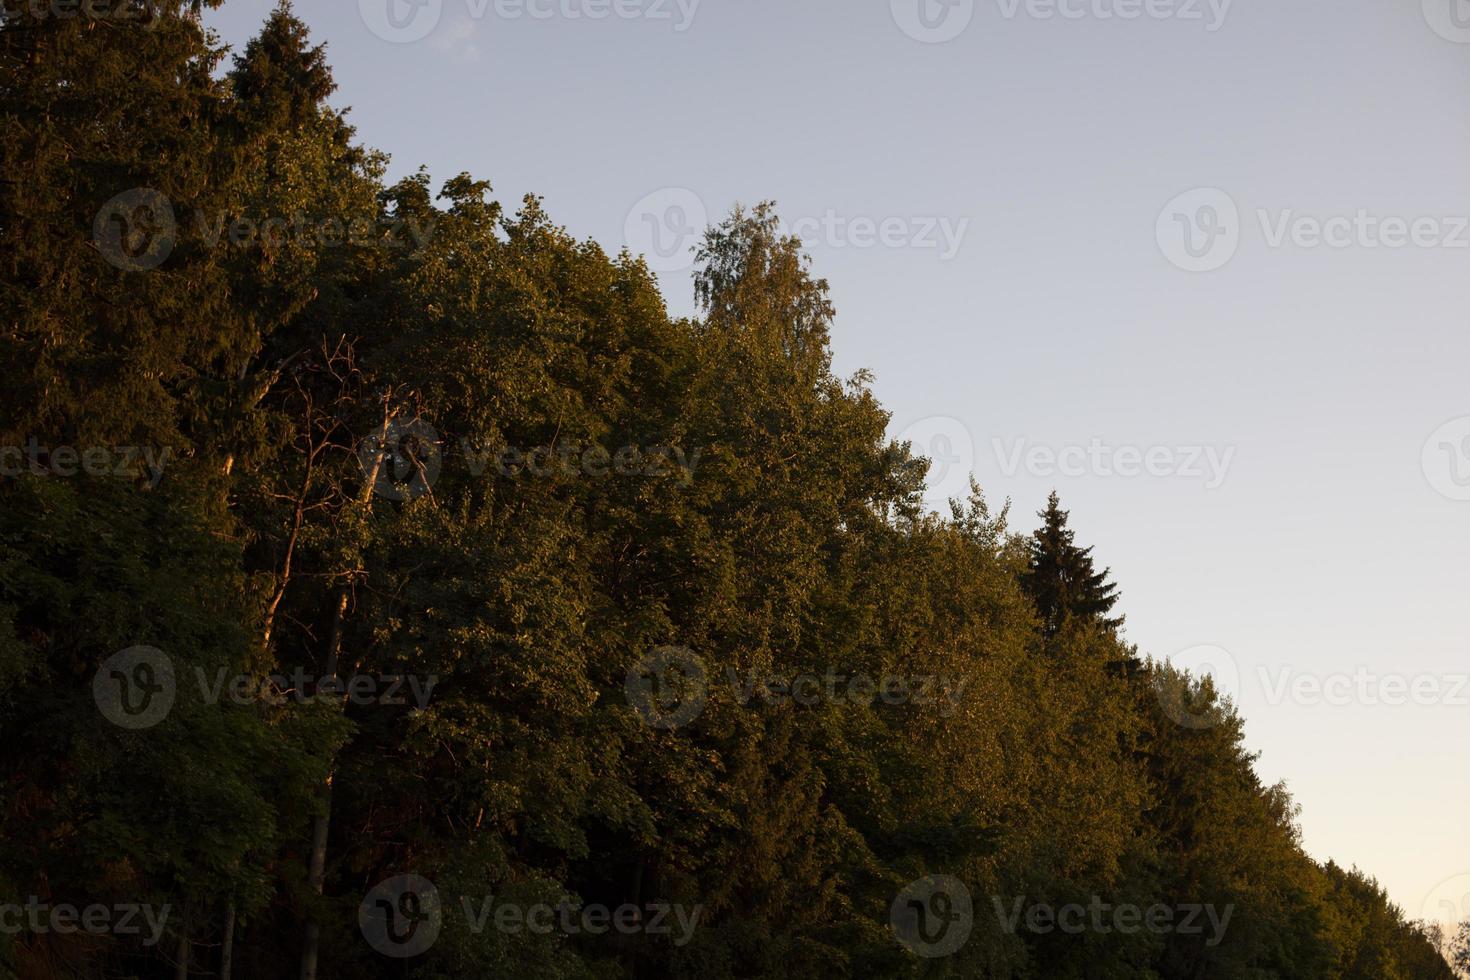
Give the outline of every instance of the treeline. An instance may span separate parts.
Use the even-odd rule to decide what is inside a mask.
[[[196,4],[118,2],[101,6],[7,4],[0,36],[0,470],[0,965],[13,976],[47,977],[622,977],[1363,978],[1450,978],[1434,946],[1369,877],[1306,857],[1286,788],[1261,784],[1233,708],[1204,683],[1145,660],[1119,636],[1115,587],[1076,541],[1055,498],[1035,535],[1018,535],[977,489],[944,520],[920,507],[927,461],[892,441],[867,377],[832,375],[828,291],[768,207],[736,212],[705,237],[697,273],[698,318],[672,319],[644,263],[568,237],[531,197],[507,214],[474,177],[385,183],[385,157],[354,142],[322,52],[286,7],[233,56],[203,32]]]

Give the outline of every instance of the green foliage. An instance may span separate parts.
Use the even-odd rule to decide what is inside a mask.
[[[215,972],[229,921],[237,976],[292,976],[314,927],[321,977],[640,977],[1345,978],[1449,977],[1429,941],[1368,878],[1305,857],[1287,790],[1259,783],[1234,709],[1203,682],[1139,658],[1117,635],[1116,588],[1078,544],[1055,495],[1031,538],[1014,533],[977,488],[944,520],[921,511],[923,461],[893,442],[867,376],[832,376],[829,292],[769,204],[735,212],[705,237],[696,284],[700,316],[674,320],[642,260],[570,238],[531,197],[506,213],[483,181],[461,174],[434,191],[426,174],[385,187],[383,157],[354,143],[323,54],[284,4],[230,66],[185,10],[169,4],[157,26],[20,15],[1,26],[0,351],[9,370],[0,444],[41,446],[35,471],[0,478],[0,902],[136,902],[173,907],[165,942],[44,932],[0,945],[0,964],[24,976],[147,976]],[[431,948],[402,963],[375,952],[359,927],[359,909],[380,882],[403,873],[429,878],[442,897],[441,933]],[[921,959],[894,938],[889,912],[905,887],[932,874],[960,879],[975,901],[970,940],[946,959]],[[113,654],[140,645],[165,652],[178,679],[176,704],[156,725],[134,731],[106,720],[92,686]],[[172,246],[152,269],[110,261],[94,219],[116,195],[138,187],[165,194],[179,220]],[[1207,905],[1230,916],[1221,932],[1030,929],[1009,908]],[[496,928],[494,907],[676,907],[699,915],[689,935]],[[683,647],[703,665],[704,704],[678,727],[651,725],[628,687],[650,650]],[[319,681],[331,675],[412,678],[404,704],[339,696]],[[59,448],[151,449],[107,474],[61,476]],[[287,697],[211,698],[210,683],[235,677]],[[235,218],[287,230],[233,239]],[[852,679],[899,679],[899,697]]]

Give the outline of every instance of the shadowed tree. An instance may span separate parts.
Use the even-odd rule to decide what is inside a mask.
[[[1046,509],[1040,513],[1044,524],[1031,535],[1029,565],[1022,577],[1023,587],[1034,603],[1041,620],[1043,635],[1049,639],[1056,637],[1067,624],[1077,622],[1094,623],[1115,632],[1123,624],[1123,618],[1108,616],[1119,599],[1116,585],[1108,580],[1109,570],[1095,571],[1091,548],[1079,548],[1075,542],[1075,532],[1068,527],[1068,512],[1061,510],[1058,493],[1052,491]]]

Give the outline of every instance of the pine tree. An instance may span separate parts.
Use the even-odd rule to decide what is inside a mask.
[[[1029,567],[1022,577],[1023,588],[1032,599],[1041,619],[1044,636],[1048,639],[1055,638],[1069,622],[1092,622],[1114,631],[1122,625],[1124,618],[1108,616],[1119,599],[1116,585],[1108,580],[1110,569],[1095,572],[1091,547],[1081,548],[1075,544],[1075,532],[1068,527],[1068,512],[1061,509],[1058,495],[1054,490],[1049,497],[1047,508],[1039,514],[1044,523],[1031,537]]]

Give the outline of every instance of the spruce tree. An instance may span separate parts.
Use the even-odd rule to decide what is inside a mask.
[[[1075,532],[1068,527],[1068,512],[1061,509],[1058,495],[1054,490],[1049,497],[1047,508],[1039,514],[1044,524],[1032,534],[1029,567],[1022,577],[1023,587],[1034,603],[1041,620],[1044,637],[1054,639],[1069,622],[1091,622],[1116,631],[1124,618],[1108,616],[1119,599],[1116,585],[1108,580],[1110,569],[1095,571],[1091,547],[1079,548],[1075,542]]]

